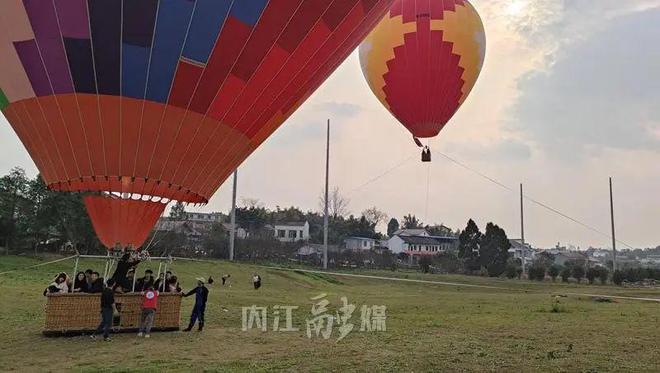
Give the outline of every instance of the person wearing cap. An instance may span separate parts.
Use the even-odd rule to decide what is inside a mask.
[[[195,294],[195,304],[191,315],[190,322],[188,326],[184,331],[191,331],[193,327],[197,320],[199,320],[198,330],[202,331],[204,324],[204,315],[206,304],[208,297],[208,290],[205,286],[205,278],[200,277],[196,279],[197,281],[197,287],[191,290],[187,293],[182,296],[187,297]]]

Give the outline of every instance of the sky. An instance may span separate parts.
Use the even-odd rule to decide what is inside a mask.
[[[319,198],[324,185],[325,123],[331,119],[330,184],[349,199],[349,211],[356,215],[374,205],[396,219],[411,212],[427,224],[440,223],[453,228],[464,228],[470,217],[483,229],[488,221],[502,226],[510,238],[520,238],[519,183],[524,184],[525,195],[583,223],[586,227],[559,215],[531,201],[525,200],[525,239],[536,247],[566,246],[611,248],[608,176],[613,178],[616,229],[619,248],[660,246],[660,0],[472,0],[486,27],[487,49],[484,67],[474,90],[454,118],[430,144],[435,151],[433,162],[423,164],[409,134],[386,110],[371,93],[362,75],[355,51],[319,89],[314,95],[239,167],[238,199],[255,198],[268,208],[297,206],[305,210],[319,210]],[[0,165],[2,174],[18,164],[34,176],[37,169],[4,118],[0,117],[0,135],[3,150]],[[205,206],[193,209],[199,211],[229,211],[231,202],[231,177]],[[440,156],[440,152],[463,164],[465,168]],[[493,183],[471,170],[494,179],[504,186]]]

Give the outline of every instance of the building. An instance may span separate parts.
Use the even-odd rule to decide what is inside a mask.
[[[456,246],[458,240],[453,237],[417,236],[398,235],[393,235],[387,242],[389,250],[394,253],[404,253],[412,255],[433,255],[453,250]]]
[[[305,222],[282,222],[273,224],[268,227],[274,231],[274,237],[281,242],[292,242],[305,241],[309,240],[309,224],[306,220]]]
[[[569,262],[581,264],[586,263],[587,259],[586,255],[578,252],[572,251],[561,251],[554,255],[554,264],[564,266]]]
[[[430,234],[425,230],[427,229],[420,228],[417,228],[413,229],[400,229],[396,231],[391,235],[393,236],[430,236]]]
[[[522,239],[510,239],[511,246],[508,251],[511,257],[515,259],[519,259],[527,268],[533,262],[536,257],[536,251],[527,243],[523,244]]]
[[[225,214],[218,212],[207,213],[201,212],[185,212],[186,216],[186,220],[190,221],[215,223],[216,222],[225,222],[227,218]]]
[[[344,240],[344,245],[347,250],[359,251],[360,250],[370,250],[380,245],[380,240],[371,238],[357,237],[349,237]]]
[[[236,224],[235,238],[241,239],[245,239],[249,237],[248,231],[241,227]],[[231,232],[232,227],[232,223],[222,223],[223,228],[229,233],[230,232]]]

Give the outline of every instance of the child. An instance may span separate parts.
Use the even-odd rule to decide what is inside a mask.
[[[159,292],[153,288],[153,285],[149,285],[148,289],[142,293],[143,295],[142,313],[138,337],[142,337],[144,335],[145,338],[149,338],[151,329],[153,326],[158,300]]]
[[[202,331],[204,324],[204,316],[205,308],[208,297],[208,289],[204,286],[205,280],[201,277],[196,279],[197,281],[197,287],[193,289],[187,293],[182,296],[187,297],[195,293],[196,297],[195,300],[195,304],[192,312],[189,325],[184,331],[191,331],[196,321],[199,319],[199,325],[198,330]]]

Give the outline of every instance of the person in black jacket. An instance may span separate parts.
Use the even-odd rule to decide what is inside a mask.
[[[109,334],[112,326],[114,312],[116,311],[116,307],[114,297],[114,280],[110,279],[101,294],[101,322],[97,328],[96,333],[91,336],[94,340],[97,334],[103,333],[104,341],[111,341]]]
[[[98,272],[94,271],[92,273],[90,278],[91,284],[87,289],[88,294],[89,293],[101,293],[103,290],[103,280]]]
[[[199,320],[198,330],[202,331],[204,324],[204,316],[209,290],[204,286],[205,280],[202,278],[197,278],[198,283],[197,287],[191,290],[187,293],[182,296],[186,297],[195,294],[195,304],[191,315],[190,322],[188,326],[184,331],[191,331],[196,321]]]
[[[146,268],[144,277],[142,277],[138,279],[137,280],[135,288],[135,292],[140,292],[145,291],[150,287],[155,287],[154,281],[153,272],[151,269],[147,269]]]
[[[123,289],[129,291],[132,287],[132,278],[128,279],[127,276],[130,270],[139,264],[139,260],[132,260],[130,253],[126,252],[117,263],[117,267],[114,273],[111,278],[115,284],[121,285]]]
[[[73,292],[79,292],[83,293],[88,291],[88,285],[85,273],[83,272],[78,272],[74,280]]]

